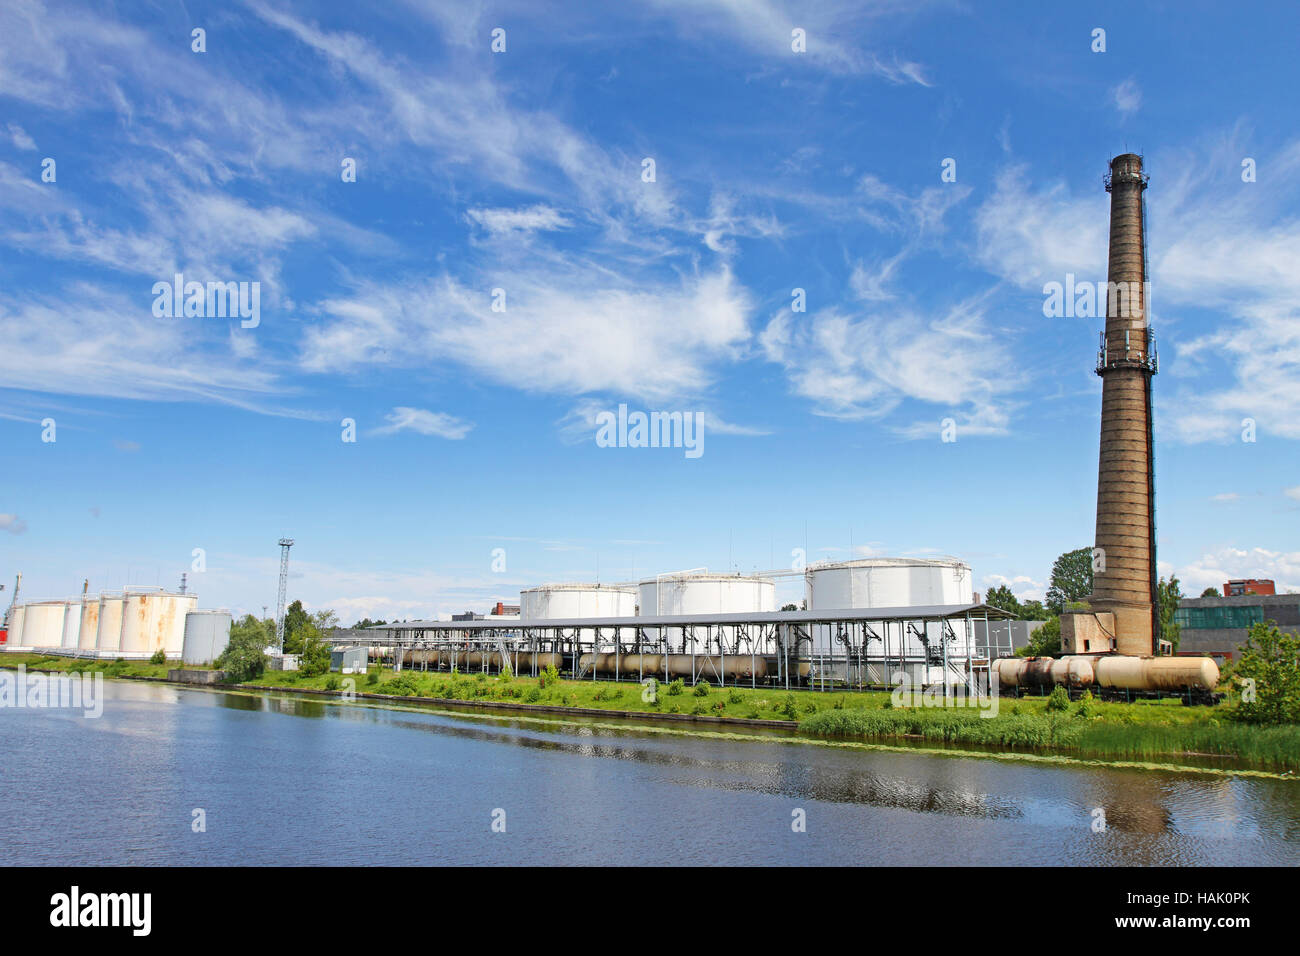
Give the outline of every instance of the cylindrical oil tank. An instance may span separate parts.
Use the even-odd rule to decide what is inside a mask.
[[[1054,683],[1053,670],[1058,661],[1050,657],[1038,657],[1034,658],[1004,658],[993,661],[991,667],[996,674],[1001,686],[1010,688],[1021,687],[1041,687],[1050,686]]]
[[[195,610],[185,613],[183,638],[182,661],[186,664],[202,664],[214,662],[228,646],[233,615],[227,610]]]
[[[640,616],[684,616],[714,614],[769,612],[776,610],[775,584],[772,580],[760,577],[701,572],[662,575],[641,581],[638,588]],[[708,654],[717,650],[716,639],[721,638],[728,647],[736,647],[736,634],[730,625],[710,632],[702,626],[690,632],[674,627],[642,629],[645,635],[652,643],[666,638],[671,648],[686,653]],[[758,647],[759,654],[771,649]],[[692,635],[696,643],[688,645]]]
[[[639,585],[640,616],[766,612],[775,610],[775,583],[769,579],[748,576],[704,573],[667,574],[641,581]]]
[[[8,626],[7,646],[12,649],[26,647],[23,638],[24,625],[26,610],[25,605],[15,605],[10,615]]]
[[[125,655],[148,657],[161,649],[168,657],[181,657],[183,652],[185,616],[197,604],[197,595],[172,593],[160,590],[127,588],[124,597],[120,651]]]
[[[119,651],[121,644],[122,617],[124,598],[121,594],[105,593],[100,596],[99,617],[96,648],[100,654],[115,654]]]
[[[47,601],[27,604],[23,629],[23,646],[32,648],[49,649],[61,648],[63,642],[64,622],[68,607],[67,601]]]
[[[870,558],[845,562],[815,563],[805,571],[807,609],[814,611],[853,610],[969,604],[973,603],[973,578],[970,566],[957,559]],[[912,660],[926,660],[929,650],[915,633],[896,626],[883,625],[875,629],[888,640],[872,641],[865,647],[868,658],[879,656],[883,659],[900,656]],[[970,657],[976,653],[974,627],[960,617],[947,621],[948,631],[938,621],[926,625],[929,648],[946,647],[949,659]],[[842,648],[833,628],[821,624],[813,628],[813,654],[834,652]]]
[[[100,602],[100,598],[85,597],[81,603],[80,626],[77,646],[79,650],[94,650],[97,642]]]
[[[1087,657],[1079,656],[1066,656],[1055,660],[1051,667],[1051,673],[1052,683],[1074,688],[1088,687],[1094,683],[1094,669],[1092,659]]]
[[[1146,691],[1179,691],[1190,688],[1194,689],[1213,690],[1218,684],[1219,670],[1214,661],[1207,657],[1172,657],[1150,658],[1116,655],[1099,657],[1095,664],[1096,681],[1101,688]]]
[[[930,560],[894,558],[872,558],[847,562],[814,564],[805,571],[806,596],[809,610],[859,609],[964,604],[973,603],[973,582],[971,567],[957,559]]]
[[[637,591],[633,588],[584,583],[557,583],[538,586],[520,592],[520,619],[527,620],[624,617],[633,617],[636,612]]]
[[[69,601],[65,611],[62,641],[62,648],[75,651],[79,646],[79,638],[82,615],[82,601]]]

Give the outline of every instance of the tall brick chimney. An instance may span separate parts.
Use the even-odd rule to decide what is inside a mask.
[[[1156,588],[1154,482],[1150,385],[1157,368],[1153,339],[1147,324],[1147,282],[1143,191],[1148,187],[1140,156],[1128,153],[1113,158],[1105,186],[1111,197],[1106,323],[1095,369],[1103,382],[1096,529],[1092,611],[1113,613],[1115,648],[1120,654],[1147,655],[1154,653]]]

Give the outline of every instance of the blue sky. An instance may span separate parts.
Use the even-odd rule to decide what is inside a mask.
[[[1092,370],[1100,318],[1045,318],[1044,283],[1106,278],[1106,160],[1129,149],[1146,155],[1153,310],[1163,363],[1156,384],[1159,560],[1191,593],[1248,574],[1300,590],[1300,136],[1295,123],[1297,9],[1292,4],[1102,3],[1075,10],[1046,5],[895,2],[790,4],[769,0],[652,0],[632,3],[70,4],[10,0],[0,15],[0,572],[33,599],[138,584],[175,585],[201,547],[207,570],[189,575],[203,605],[256,610],[275,601],[278,537],[295,536],[289,595],[343,616],[416,617],[482,606],[547,580],[625,580],[683,568],[754,570],[849,556],[956,555],[972,564],[979,589],[1007,581],[1021,597],[1041,597],[1054,556],[1092,540],[1100,385]],[[153,286],[179,272],[196,281],[259,282],[260,320],[155,317]],[[625,402],[632,410],[700,413],[705,449],[597,447],[596,416]]]

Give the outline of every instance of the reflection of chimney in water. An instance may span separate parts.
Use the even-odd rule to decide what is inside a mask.
[[[1091,609],[1114,613],[1116,649],[1120,654],[1149,655],[1154,652],[1154,611],[1156,595],[1153,451],[1152,447],[1151,384],[1156,365],[1153,342],[1147,324],[1146,254],[1143,193],[1147,185],[1140,156],[1124,153],[1112,159],[1106,184],[1111,200],[1106,322],[1096,370],[1103,382],[1095,547],[1101,550],[1095,567]]]

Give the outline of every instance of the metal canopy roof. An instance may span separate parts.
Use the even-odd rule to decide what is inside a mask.
[[[986,604],[954,604],[901,607],[807,611],[786,611],[589,618],[514,620],[436,621],[416,621],[388,624],[364,629],[365,631],[444,630],[466,631],[535,628],[593,628],[709,625],[734,624],[756,624],[908,621],[964,617],[968,614],[978,614],[992,618],[1013,618],[1011,613]]]

